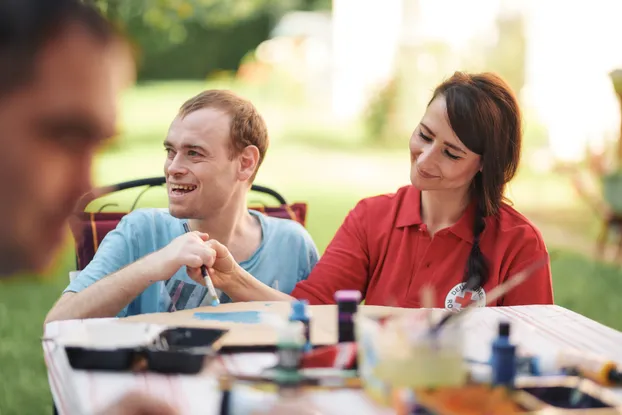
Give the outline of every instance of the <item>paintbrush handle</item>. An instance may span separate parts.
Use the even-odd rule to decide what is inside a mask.
[[[492,289],[487,297],[485,305],[489,305],[525,281],[539,268],[548,262],[548,256],[533,263],[529,266],[508,279],[503,283]],[[474,308],[481,304],[481,300],[468,306],[467,309],[472,307]]]
[[[201,266],[201,271],[208,290],[208,291],[213,298],[218,298],[215,288],[211,279],[207,271],[206,265],[202,265],[204,266]]]
[[[201,265],[201,272],[205,283],[209,293],[212,299],[213,304],[220,304],[219,298],[216,292],[215,288],[205,265]],[[183,227],[186,233],[190,232],[189,226],[188,226],[187,222],[183,222]]]

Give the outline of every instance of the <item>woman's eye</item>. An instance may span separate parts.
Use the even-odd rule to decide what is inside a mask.
[[[422,140],[424,140],[426,142],[432,142],[433,140],[429,137],[425,136],[421,131],[418,133]]]
[[[447,150],[445,150],[445,154],[449,157],[454,160],[458,160],[462,157],[458,156],[457,156],[453,154]]]

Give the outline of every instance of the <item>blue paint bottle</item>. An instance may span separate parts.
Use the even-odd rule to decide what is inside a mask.
[[[289,320],[292,321],[299,321],[303,323],[304,328],[304,332],[305,342],[303,350],[307,352],[312,350],[312,345],[310,335],[310,313],[307,306],[308,302],[305,300],[298,301],[293,301],[292,303],[291,312]]]
[[[491,364],[492,368],[492,383],[495,387],[499,385],[512,388],[514,385],[514,381],[516,374],[516,365],[517,361],[516,354],[516,346],[510,343],[510,324],[507,322],[501,322],[499,325],[498,337],[493,341],[492,346]]]

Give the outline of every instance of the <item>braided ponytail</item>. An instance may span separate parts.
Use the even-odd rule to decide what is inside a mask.
[[[473,232],[473,244],[467,261],[464,279],[466,283],[465,290],[475,290],[483,286],[488,279],[488,265],[486,260],[481,251],[480,244],[480,237],[485,228],[484,213],[480,203],[478,203],[475,214]]]
[[[486,260],[481,251],[480,244],[480,239],[485,227],[485,222],[484,218],[486,214],[485,199],[481,196],[485,192],[482,187],[482,172],[477,172],[472,183],[471,194],[477,201],[474,218],[473,227],[473,239],[471,251],[467,260],[464,278],[465,286],[465,290],[476,290],[482,287],[488,279],[488,265]]]

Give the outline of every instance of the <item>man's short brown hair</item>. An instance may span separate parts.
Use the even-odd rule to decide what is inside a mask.
[[[230,155],[231,159],[242,152],[248,145],[253,145],[258,148],[260,156],[257,167],[250,179],[251,184],[253,182],[260,166],[264,159],[269,143],[269,139],[267,131],[267,127],[263,118],[252,103],[228,90],[206,90],[186,101],[179,110],[179,116],[184,117],[193,112],[201,109],[208,108],[218,109],[226,113],[231,117],[230,136]]]

